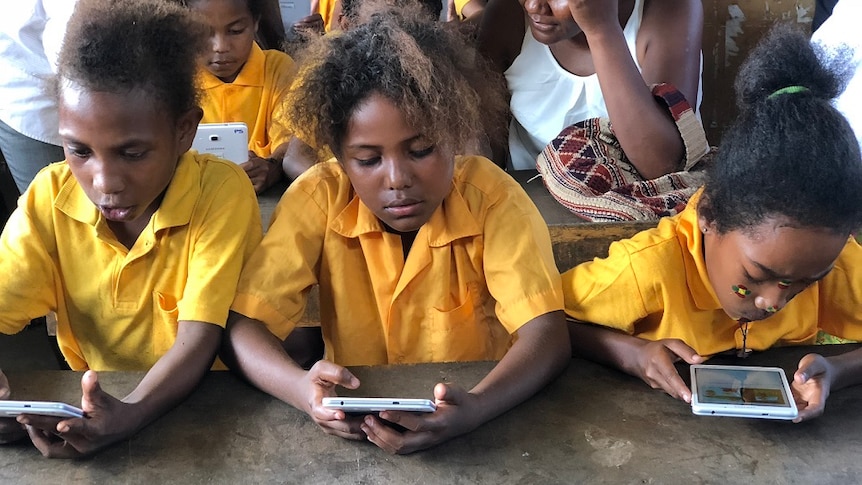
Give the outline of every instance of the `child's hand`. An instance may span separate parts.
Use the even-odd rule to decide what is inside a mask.
[[[97,374],[93,371],[87,371],[82,378],[82,408],[87,417],[67,419],[47,416],[27,415],[19,415],[18,422],[25,425],[32,441],[43,455],[50,458],[76,458],[88,455],[110,444],[125,438],[135,432],[138,427],[129,404],[124,403],[103,391],[98,382]]]
[[[322,407],[322,398],[336,396],[335,387],[340,386],[350,389],[355,389],[359,387],[360,383],[358,379],[344,367],[325,360],[320,360],[311,367],[305,376],[306,402],[306,412],[326,433],[349,439],[358,440],[364,439],[365,435],[360,428],[361,416],[348,416],[341,410],[334,410]]]
[[[0,444],[12,443],[23,439],[27,434],[25,428],[13,418],[2,418],[0,421]],[[0,399],[7,400],[11,395],[11,390],[7,379],[4,373],[0,370]]]
[[[665,339],[656,341],[649,341],[642,345],[636,359],[637,368],[632,371],[654,389],[661,389],[673,397],[691,403],[691,392],[682,379],[674,366],[675,361],[683,360],[690,364],[698,364],[703,362],[704,358],[696,353],[692,348],[679,339]]]
[[[437,409],[434,413],[421,413],[390,411],[380,412],[380,420],[371,415],[365,416],[362,428],[368,439],[379,447],[392,454],[407,454],[430,447],[475,429],[478,425],[478,398],[460,387],[439,383],[433,388]],[[407,430],[402,432],[386,424],[382,420],[402,426]]]
[[[834,371],[833,367],[829,360],[818,354],[807,354],[800,360],[797,370],[794,374],[791,387],[799,412],[798,416],[792,421],[799,422],[820,416],[824,411],[826,401],[830,393]]]
[[[266,159],[261,158],[249,150],[249,160],[239,165],[247,174],[253,184],[256,193],[259,194],[278,182],[282,175],[281,166]]]
[[[322,36],[325,32],[325,28],[323,19],[320,13],[314,13],[301,19],[293,24],[292,28],[297,32],[307,34],[315,33]]]

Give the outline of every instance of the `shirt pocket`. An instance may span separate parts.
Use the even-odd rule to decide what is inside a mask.
[[[155,291],[153,293],[154,304],[153,327],[153,335],[152,348],[154,359],[157,360],[167,352],[173,345],[176,339],[178,327],[178,315],[177,300],[174,296]]]
[[[432,307],[428,312],[431,333],[429,353],[433,362],[443,362],[485,360],[494,357],[489,354],[492,337],[489,321],[485,314],[484,307],[481,300],[481,291],[472,284],[468,288],[463,303],[451,310],[442,310]]]

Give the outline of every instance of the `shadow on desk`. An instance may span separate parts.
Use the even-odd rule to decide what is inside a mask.
[[[801,424],[763,420],[693,416],[688,405],[651,389],[638,379],[590,362],[574,359],[563,375],[533,398],[473,432],[432,449],[404,457],[391,456],[367,442],[352,442],[324,434],[302,413],[254,389],[229,373],[211,371],[189,400],[130,439],[83,461],[49,461],[26,443],[4,448],[0,454],[0,481],[14,483],[77,482],[98,482],[159,483],[496,483],[858,483],[862,477],[862,464],[857,458],[862,442],[862,418],[858,412],[862,386],[841,390],[832,394],[824,417]],[[436,381],[456,382],[470,388],[493,366],[493,362],[355,368],[365,395],[395,395],[405,397],[429,397]],[[74,404],[80,397],[78,372],[11,372],[9,378],[18,398],[60,399]],[[815,348],[780,348],[748,358],[747,363],[794,368],[800,357]],[[117,396],[128,392],[141,377],[140,373],[102,373],[103,388]],[[815,347],[823,351],[845,351],[847,347]]]

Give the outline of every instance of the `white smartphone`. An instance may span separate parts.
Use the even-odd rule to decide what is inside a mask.
[[[244,122],[233,122],[229,123],[200,123],[191,148],[201,153],[208,153],[238,164],[248,161],[248,128]]]
[[[84,412],[79,408],[60,402],[38,401],[22,401],[0,400],[0,417],[15,417],[21,414],[29,414],[51,416],[66,418],[79,418],[84,417]]]
[[[731,366],[719,365],[692,365],[690,369],[691,373],[692,396],[691,405],[693,413],[697,415],[722,416],[790,420],[797,417],[798,411],[783,369],[775,367]]]
[[[338,409],[350,413],[369,413],[385,411],[435,412],[436,406],[433,401],[426,399],[377,398],[337,397],[327,397],[323,399],[323,406],[330,409]]]

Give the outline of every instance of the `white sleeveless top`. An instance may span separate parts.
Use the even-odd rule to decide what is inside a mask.
[[[512,64],[504,73],[511,94],[510,107],[513,116],[509,130],[510,170],[536,169],[536,158],[546,145],[566,127],[583,120],[596,117],[608,117],[607,109],[601,91],[597,75],[577,76],[567,71],[559,65],[548,46],[535,40],[528,24],[521,51]],[[636,38],[641,23],[644,0],[636,0],[632,13],[623,29],[626,43],[639,71],[641,67],[637,61]]]

